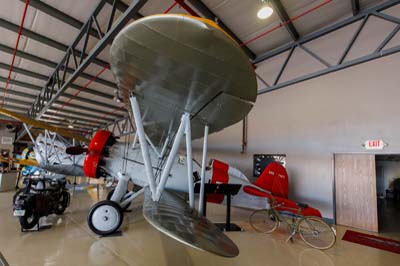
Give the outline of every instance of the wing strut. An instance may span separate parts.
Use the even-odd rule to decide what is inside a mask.
[[[175,136],[172,147],[162,171],[159,183],[156,184],[149,153],[148,139],[144,131],[143,121],[138,102],[135,96],[131,96],[130,99],[132,110],[137,131],[137,134],[140,145],[145,166],[146,172],[153,201],[159,201],[162,193],[163,192],[169,175],[177,154],[184,135],[186,136],[187,167],[188,179],[189,203],[190,207],[194,209],[194,198],[193,169],[192,153],[191,132],[191,128],[190,113],[185,113],[182,115],[180,124]],[[163,147],[162,153],[164,153],[165,147]]]
[[[203,215],[204,211],[203,206],[204,197],[205,179],[205,172],[207,156],[208,135],[209,128],[207,124],[204,129],[203,149],[202,159],[201,172],[201,183],[200,187],[199,204],[199,214],[202,215]]]

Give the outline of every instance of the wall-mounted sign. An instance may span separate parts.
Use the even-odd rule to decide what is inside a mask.
[[[374,139],[376,140],[368,140],[364,142],[363,146],[364,146],[366,150],[382,150],[389,144],[386,144],[383,140],[379,139]]]
[[[8,137],[2,136],[1,139],[1,144],[6,145],[12,145],[13,141],[13,138],[12,137]]]
[[[253,157],[254,161],[253,168],[253,176],[255,177],[259,177],[269,163],[273,162],[277,162],[281,164],[285,167],[286,163],[286,155],[284,154],[254,154]]]

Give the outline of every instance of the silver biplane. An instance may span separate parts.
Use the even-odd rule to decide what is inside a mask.
[[[113,233],[120,227],[123,217],[123,209],[135,198],[144,193],[143,213],[146,220],[157,229],[171,237],[192,247],[226,257],[238,256],[239,251],[236,245],[212,223],[195,209],[194,182],[193,172],[200,173],[199,182],[201,183],[200,198],[204,197],[204,185],[207,179],[206,168],[207,138],[209,134],[219,131],[242,120],[252,108],[257,96],[256,76],[252,65],[238,44],[215,23],[209,20],[185,15],[155,15],[143,18],[132,23],[122,30],[114,40],[111,49],[111,69],[114,73],[119,90],[118,95],[124,102],[134,122],[136,129],[135,137],[128,150],[124,144],[117,144],[110,132],[106,131],[97,132],[88,147],[84,164],[85,175],[95,178],[102,176],[110,176],[117,177],[119,181],[109,200],[100,201],[91,208],[88,218],[89,227],[95,232],[103,235]],[[200,166],[192,159],[192,140],[204,137],[203,159]],[[130,181],[143,188],[137,191],[128,191],[128,185]],[[186,151],[185,157],[178,154],[182,143],[185,143]],[[237,174],[238,182],[249,184],[248,180]],[[188,194],[188,203],[182,195],[182,191]]]

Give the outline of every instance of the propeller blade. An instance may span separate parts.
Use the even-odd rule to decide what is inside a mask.
[[[79,155],[87,152],[89,150],[86,148],[81,147],[83,146],[71,146],[73,147],[69,147],[66,149],[66,153],[70,155]]]

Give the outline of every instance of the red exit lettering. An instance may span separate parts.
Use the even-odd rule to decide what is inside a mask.
[[[368,146],[371,147],[380,147],[381,141],[379,140],[371,140],[369,141],[368,142]]]

